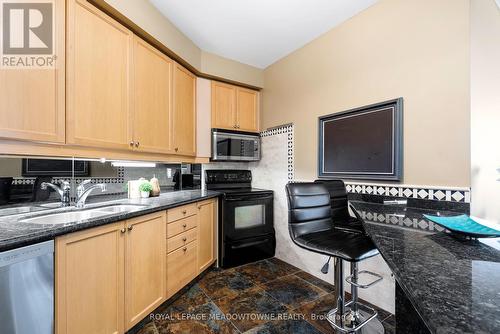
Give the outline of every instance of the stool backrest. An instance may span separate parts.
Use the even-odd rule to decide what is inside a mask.
[[[332,217],[333,221],[345,221],[349,219],[348,200],[346,188],[344,182],[341,180],[336,179],[334,180],[316,180],[315,183],[322,183],[326,187],[330,194],[330,201],[331,205]]]
[[[324,184],[310,182],[308,183],[290,183],[286,185],[286,190],[288,201],[288,217],[289,231],[292,239],[299,237],[304,234],[306,234],[328,230],[333,228],[331,216],[330,194]]]

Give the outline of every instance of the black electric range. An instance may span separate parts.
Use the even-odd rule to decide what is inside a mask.
[[[213,190],[223,193],[222,198],[219,202],[219,265],[224,268],[228,268],[266,258],[273,257],[275,253],[276,242],[274,226],[273,201],[273,190],[251,188],[252,175],[250,170],[206,170],[206,184],[208,190]]]

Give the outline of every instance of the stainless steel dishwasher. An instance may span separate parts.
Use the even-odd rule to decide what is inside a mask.
[[[49,241],[0,253],[0,334],[54,334],[54,241]]]

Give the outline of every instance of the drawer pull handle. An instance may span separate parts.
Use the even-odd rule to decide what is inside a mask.
[[[185,228],[187,227],[187,224],[184,224],[182,225],[184,229]]]
[[[187,240],[187,238],[185,236],[182,240],[184,241],[182,242],[186,242]]]
[[[186,252],[187,250],[186,246],[185,248],[184,246],[183,251]]]

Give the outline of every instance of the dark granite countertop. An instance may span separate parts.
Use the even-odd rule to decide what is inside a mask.
[[[58,236],[77,231],[89,228],[107,224],[175,207],[219,196],[220,193],[212,191],[191,190],[193,191],[179,191],[167,193],[163,193],[158,197],[143,199],[128,199],[121,196],[96,196],[91,201],[90,197],[86,208],[90,209],[106,205],[129,204],[142,205],[146,206],[132,212],[111,214],[101,217],[96,218],[70,222],[63,224],[36,224],[19,221],[28,216],[46,214],[52,211],[39,211],[31,214],[0,217],[0,252],[11,249],[53,239]]]
[[[500,238],[490,239],[464,240],[455,238],[439,226],[425,219],[422,214],[437,214],[437,210],[427,209],[418,209],[355,201],[350,202],[364,220],[363,224],[367,233],[372,239],[394,274],[398,283],[424,322],[432,333],[500,333]],[[440,211],[441,215],[455,215],[459,213]]]

